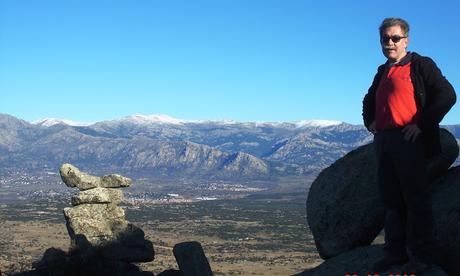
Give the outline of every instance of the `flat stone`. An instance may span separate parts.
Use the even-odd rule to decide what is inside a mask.
[[[82,191],[75,195],[71,199],[73,207],[74,206],[85,204],[111,203],[117,204],[123,200],[123,192],[119,189],[107,188],[103,188],[99,187],[91,189]]]
[[[111,203],[109,204],[84,204],[69,208],[64,208],[64,213],[67,223],[67,228],[73,245],[80,248],[91,246],[99,246],[116,239],[116,230],[126,228],[128,224],[125,220],[125,214],[123,209]]]
[[[110,188],[129,187],[132,182],[131,179],[122,176],[118,174],[109,174],[111,175],[106,175],[101,177],[101,182],[100,187]]]
[[[110,188],[130,187],[132,180],[122,176],[118,174],[113,174],[107,175],[100,177],[95,176],[82,172],[77,168],[71,164],[65,163],[60,168],[60,174],[63,181],[68,187],[76,187],[81,190],[86,190],[95,188],[99,187]]]
[[[89,175],[81,171],[77,168],[70,164],[63,164],[60,168],[60,174],[63,181],[68,187],[76,187],[81,190],[85,190],[95,188],[100,186],[100,178],[95,176]]]

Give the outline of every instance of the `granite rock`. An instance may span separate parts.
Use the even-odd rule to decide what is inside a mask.
[[[112,203],[117,204],[123,201],[123,194],[120,189],[106,188],[101,188],[99,187],[97,188],[81,191],[75,195],[71,199],[73,207],[82,204],[105,203]]]
[[[125,220],[124,216],[125,214],[123,209],[113,204],[84,204],[69,208],[64,208],[64,215],[67,222],[67,226],[70,237],[74,245],[78,247],[97,246],[103,245],[116,239],[117,231],[121,231],[126,228],[128,224]]]
[[[460,165],[449,170],[436,184],[432,197],[433,225],[433,237],[435,248],[432,249],[437,262],[451,275],[460,275],[460,266],[457,264],[460,259],[460,171]]]
[[[98,187],[111,188],[127,187],[131,185],[131,179],[122,176],[118,174],[113,174],[107,175],[100,177],[95,176],[82,172],[74,166],[66,163],[60,167],[60,174],[63,181],[68,187],[76,187],[81,190],[86,190],[96,188]]]
[[[384,209],[378,192],[376,180],[376,161],[373,144],[368,144],[352,151],[321,172],[310,188],[307,201],[307,221],[312,232],[318,252],[323,259],[327,259],[360,246],[369,245],[383,228],[383,217]],[[428,175],[433,184],[437,178],[445,173],[458,156],[458,145],[454,137],[446,130],[442,129],[440,133],[441,138],[442,152],[439,156],[427,160]]]
[[[372,271],[372,267],[379,259],[383,257],[382,245],[371,245],[373,246],[358,247],[350,251],[340,254],[325,261],[318,266],[314,268],[306,270],[296,275],[301,276],[347,275],[411,275],[411,272],[407,264],[392,267],[386,271],[379,273]],[[433,266],[432,268],[420,274],[416,276],[449,276],[443,269],[437,266]]]

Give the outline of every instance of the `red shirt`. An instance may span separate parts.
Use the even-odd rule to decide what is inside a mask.
[[[417,107],[414,94],[414,88],[410,76],[410,66],[411,62],[401,65],[396,64],[387,69],[387,73],[383,75],[376,92],[376,130],[392,129],[393,128],[403,127],[409,124],[417,123],[418,117]]]

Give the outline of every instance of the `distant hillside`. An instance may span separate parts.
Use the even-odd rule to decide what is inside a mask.
[[[229,121],[183,121],[167,117],[131,116],[117,120],[98,122],[90,125],[80,124],[68,124],[72,121],[47,120],[32,124],[5,114],[0,114],[0,162],[1,170],[55,170],[64,162],[72,163],[86,171],[97,174],[117,172],[136,177],[151,177],[169,179],[181,178],[212,179],[268,180],[283,176],[315,176],[323,169],[351,150],[361,145],[371,142],[372,137],[363,126],[327,121],[306,121],[294,123],[244,123]],[[456,137],[460,137],[460,126],[456,125],[447,127]]]

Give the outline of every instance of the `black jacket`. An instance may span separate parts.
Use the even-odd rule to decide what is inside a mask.
[[[418,110],[420,114],[419,120],[417,124],[422,132],[421,136],[424,141],[425,149],[425,154],[428,158],[441,152],[439,133],[439,124],[447,113],[456,102],[456,95],[453,87],[442,74],[440,70],[432,59],[422,56],[414,52],[408,54],[401,60],[401,64],[411,62],[411,80],[414,87],[414,94]],[[363,118],[366,129],[375,119],[375,113],[376,93],[378,86],[386,67],[386,63],[380,66],[368,91],[363,100]]]

